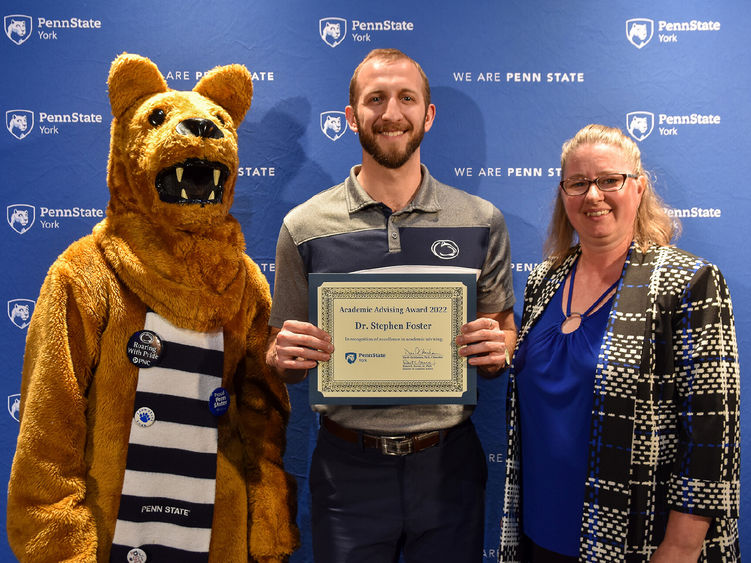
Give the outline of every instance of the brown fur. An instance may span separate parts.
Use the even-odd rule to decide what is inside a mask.
[[[113,116],[108,181],[110,196],[106,219],[96,226],[92,234],[72,244],[52,266],[42,288],[28,332],[21,393],[21,426],[9,487],[7,527],[10,544],[20,561],[108,561],[122,487],[138,372],[124,353],[129,336],[142,328],[148,307],[179,327],[200,331],[223,329],[225,345],[223,384],[231,396],[230,411],[219,419],[216,498],[209,561],[284,561],[299,543],[294,521],[294,484],[281,467],[289,405],[286,389],[266,366],[263,358],[270,304],[268,284],[257,266],[244,253],[244,240],[238,222],[229,214],[237,171],[237,129],[251,103],[252,85],[248,71],[239,64],[215,68],[190,92],[170,91],[155,65],[141,56],[123,54],[113,62],[108,83]],[[224,163],[229,170],[222,203],[204,205],[162,202],[154,186],[158,172],[190,157]],[[187,118],[210,119],[222,129],[222,139],[208,139],[175,134],[176,123]],[[147,119],[156,107],[166,111],[165,123],[155,128]]]

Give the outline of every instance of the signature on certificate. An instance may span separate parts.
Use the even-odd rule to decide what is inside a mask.
[[[418,346],[413,348],[404,348],[403,355],[403,359],[429,359],[433,358],[438,359],[444,358],[442,354],[434,352],[429,348]]]

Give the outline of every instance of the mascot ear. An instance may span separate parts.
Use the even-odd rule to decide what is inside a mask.
[[[155,64],[147,58],[138,55],[123,53],[114,60],[111,66],[108,81],[109,94],[112,111],[115,118],[121,117],[129,107],[145,96],[168,91],[169,89],[162,75]]]
[[[241,122],[250,106],[253,92],[252,78],[250,73],[244,66],[237,64],[215,67],[204,76],[192,90],[210,99],[222,107],[230,114],[237,128]]]

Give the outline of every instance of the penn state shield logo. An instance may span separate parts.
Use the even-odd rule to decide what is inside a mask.
[[[17,14],[15,15],[8,15],[4,17],[4,28],[6,36],[14,43],[19,46],[31,37],[32,31],[33,21],[30,16]]]
[[[654,126],[654,113],[643,111],[634,111],[636,112],[631,112],[626,115],[626,126],[629,133],[632,137],[638,141],[642,141],[651,134]]]
[[[35,206],[24,204],[7,205],[7,221],[10,227],[19,234],[23,234],[29,230],[33,225],[35,221]]]
[[[29,230],[33,225],[35,221],[35,206],[24,204],[7,205],[7,221],[10,227],[19,234],[23,234]]]
[[[347,125],[345,115],[345,113],[341,111],[328,111],[320,113],[320,128],[324,135],[332,141],[336,141],[344,135],[347,130]]]
[[[626,21],[626,35],[629,42],[637,48],[640,49],[646,45],[652,39],[654,26],[653,20],[644,18],[634,18]]]
[[[337,46],[345,39],[347,32],[347,22],[345,19],[336,17],[328,17],[319,20],[319,35],[324,42],[332,48]]]
[[[35,303],[33,300],[25,299],[8,300],[7,307],[8,317],[15,326],[23,330],[29,325],[31,317],[33,313]]]
[[[32,131],[34,124],[34,114],[32,111],[20,109],[6,111],[6,128],[13,136],[20,140],[26,137]]]
[[[8,411],[11,417],[18,422],[20,422],[20,417],[19,419],[20,411],[20,394],[14,394],[8,396]]]
[[[353,364],[356,360],[357,358],[357,354],[353,352],[348,352],[350,353],[345,353],[345,359],[349,364]]]

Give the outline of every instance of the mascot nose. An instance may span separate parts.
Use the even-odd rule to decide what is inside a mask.
[[[223,138],[223,134],[219,128],[210,120],[206,119],[191,118],[181,121],[176,128],[177,133],[184,135],[195,136],[205,138],[211,138],[216,139]]]

